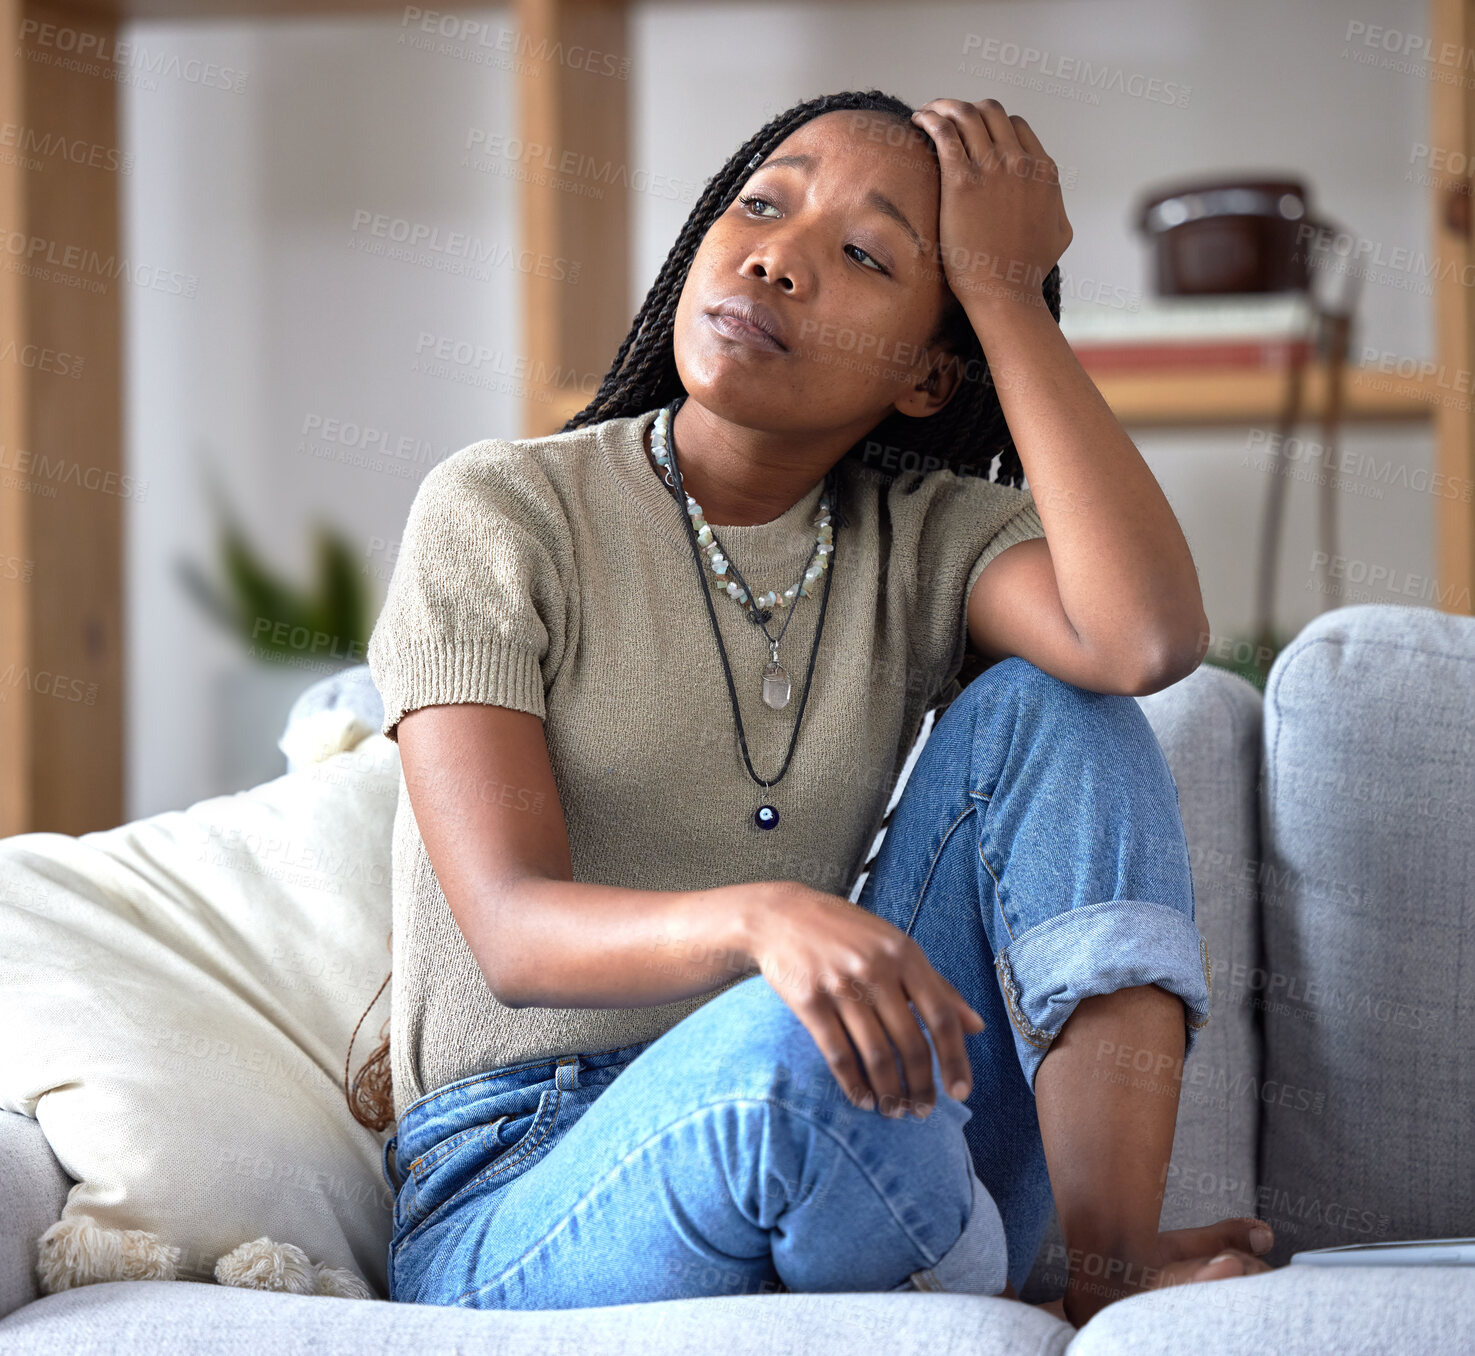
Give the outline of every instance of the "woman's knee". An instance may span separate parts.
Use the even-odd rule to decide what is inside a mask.
[[[719,1085],[738,1095],[763,1097],[776,1107],[826,1122],[855,1117],[894,1120],[878,1111],[858,1109],[846,1095],[826,1055],[804,1023],[763,976],[755,976],[736,985],[709,1004],[713,1030],[710,1049],[716,1061]],[[939,1101],[943,1099],[934,1049],[933,1066]],[[968,1115],[959,1103],[963,1119]]]
[[[1160,783],[1168,769],[1159,741],[1138,701],[1131,695],[1100,692],[1078,686],[1047,672],[1022,656],[1009,656],[992,665],[969,683],[943,716],[955,721],[972,720],[979,731],[993,721],[1004,718],[1016,729],[1023,727],[1041,737],[1046,747],[1069,747],[1076,757],[1103,759],[1120,771],[1134,773]],[[1047,737],[1058,730],[1059,740]]]
[[[706,1057],[718,1088],[737,1096],[771,1097],[802,1102],[817,1109],[833,1108],[844,1095],[809,1030],[763,975],[755,975],[731,987],[686,1019],[696,1028],[692,1033]]]

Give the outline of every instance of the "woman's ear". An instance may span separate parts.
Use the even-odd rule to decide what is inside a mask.
[[[925,372],[895,401],[895,408],[901,413],[913,418],[924,418],[936,414],[953,398],[961,382],[960,361],[957,356],[943,349],[928,349]]]

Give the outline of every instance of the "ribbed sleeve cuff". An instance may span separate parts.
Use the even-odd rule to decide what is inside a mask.
[[[965,606],[979,577],[988,564],[1004,550],[1011,546],[1031,539],[1042,538],[1046,535],[1035,504],[1031,500],[1018,510],[989,541],[972,567],[967,578],[965,592]]]
[[[502,706],[546,718],[545,694],[539,652],[529,647],[496,637],[471,640],[419,639],[398,643],[375,676],[384,704],[383,734],[397,742],[397,726],[404,715],[421,707],[444,704],[472,703]]]

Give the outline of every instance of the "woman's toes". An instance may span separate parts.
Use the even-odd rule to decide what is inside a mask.
[[[1244,1268],[1241,1258],[1233,1252],[1225,1252],[1200,1266],[1194,1276],[1194,1280],[1203,1281],[1220,1279],[1244,1275]]]
[[[1194,1276],[1194,1280],[1211,1280],[1266,1273],[1272,1269],[1265,1261],[1237,1249],[1226,1249],[1199,1267]]]

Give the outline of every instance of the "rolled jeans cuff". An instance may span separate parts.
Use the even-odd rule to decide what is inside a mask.
[[[932,1267],[916,1271],[894,1290],[946,1291],[991,1296],[1001,1295],[1007,1283],[1007,1241],[1001,1216],[994,1199],[976,1175],[970,1154],[964,1154],[971,1188],[971,1208],[967,1222],[957,1241]]]
[[[1177,908],[1149,901],[1113,900],[1071,909],[1028,929],[995,956],[995,966],[1014,1030],[1015,1044],[1031,1091],[1040,1062],[1081,999],[1153,983],[1181,998],[1186,1018],[1185,1060],[1195,1047],[1198,1035],[1210,1018],[1211,972],[1206,942],[1195,923]]]

